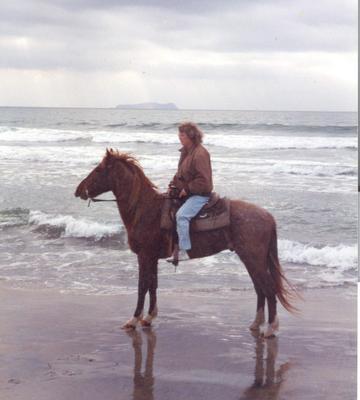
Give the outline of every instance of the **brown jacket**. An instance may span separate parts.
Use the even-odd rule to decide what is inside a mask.
[[[210,156],[206,148],[200,144],[192,147],[188,150],[184,147],[180,149],[181,153],[177,172],[170,184],[172,184],[180,190],[184,189],[188,194],[197,195],[208,195],[213,191],[212,172]]]

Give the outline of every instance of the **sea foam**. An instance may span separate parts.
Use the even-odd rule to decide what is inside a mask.
[[[123,230],[123,227],[119,224],[102,223],[74,217],[69,215],[51,215],[38,211],[31,211],[29,215],[29,224],[34,225],[53,228],[59,231],[62,237],[91,238],[95,240],[99,240],[103,238],[110,237],[120,234]]]
[[[339,136],[323,137],[294,136],[262,135],[252,135],[236,134],[225,132],[218,132],[205,135],[204,144],[215,146],[219,146],[234,149],[260,149],[274,150],[277,149],[338,149],[342,148],[357,149],[357,137],[343,137]],[[92,132],[93,136],[93,141],[99,143],[149,143],[167,145],[178,144],[177,134],[164,132],[160,133],[155,132],[123,131],[121,132]]]
[[[357,245],[349,246],[342,244],[335,246],[326,246],[318,248],[310,245],[284,239],[279,241],[279,256],[282,261],[293,263],[307,264],[315,266],[325,266],[333,268],[340,268],[343,270],[349,270],[357,268]]]
[[[0,127],[0,142],[72,142],[77,141],[82,142],[85,140],[89,142],[112,144],[123,143],[147,143],[167,145],[178,145],[178,138],[176,133],[171,131],[131,130],[108,131],[96,130],[89,131],[52,129],[44,128]],[[353,149],[357,149],[357,136],[303,136],[299,133],[289,136],[262,134],[258,132],[250,135],[224,131],[216,131],[206,134],[204,141],[205,145],[218,146],[234,149],[265,149],[269,150],[282,149],[338,149],[342,148]]]
[[[343,164],[336,162],[323,162],[300,160],[282,160],[280,163],[279,160],[269,159],[263,158],[260,163],[258,159],[249,159],[230,157],[225,158],[221,157],[213,157],[212,159],[215,169],[222,172],[233,171],[237,170],[242,173],[255,173],[260,175],[267,174],[276,174],[297,175],[321,177],[333,177],[337,176],[346,177],[357,177],[357,169],[355,165],[347,164]]]
[[[86,132],[75,130],[62,130],[56,129],[38,128],[8,127],[0,127],[0,141],[9,142],[62,142],[71,141],[88,140],[92,140],[92,136]]]

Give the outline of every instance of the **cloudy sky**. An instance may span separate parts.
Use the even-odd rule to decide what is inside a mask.
[[[353,0],[221,0],[155,0],[13,0],[0,3],[0,106],[55,106],[110,107],[120,104],[147,102],[175,102],[179,108],[212,109],[314,110],[355,110],[357,106],[357,2]]]

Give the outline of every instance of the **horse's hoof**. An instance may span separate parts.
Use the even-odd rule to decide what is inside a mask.
[[[257,311],[255,318],[255,319],[251,325],[250,325],[249,329],[253,331],[257,331],[261,329],[259,328],[264,324],[265,320],[264,310],[265,309],[261,308]]]
[[[141,314],[137,317],[134,316],[126,322],[122,327],[123,330],[131,330],[131,329],[135,330],[138,323],[143,318],[143,314]]]
[[[135,317],[133,317],[125,323],[122,327],[123,330],[135,330],[138,322],[139,322],[139,319]]]
[[[267,339],[273,338],[276,337],[275,333],[273,332],[264,332],[263,335],[264,338]]]
[[[265,339],[276,337],[276,335],[277,329],[275,329],[269,325],[263,334],[262,334]]]
[[[127,323],[125,324],[120,328],[123,330],[135,330],[136,328],[137,327],[131,324]]]
[[[249,327],[250,330],[253,331],[259,331],[262,324],[262,323],[260,324],[256,322],[253,322]]]
[[[156,305],[155,307],[152,311],[151,314],[147,314],[144,318],[141,318],[140,323],[142,327],[147,328],[151,327],[152,323],[153,320],[157,317],[158,313],[158,310]]]
[[[151,327],[151,322],[144,319],[140,321],[141,326],[145,328]]]
[[[264,338],[269,338],[277,336],[275,335],[279,328],[279,320],[277,316],[276,315],[274,322],[273,322],[270,324],[268,326],[266,330],[263,335],[264,335]]]
[[[251,324],[249,327],[250,330],[253,331],[259,331],[260,329],[260,325],[256,324]]]

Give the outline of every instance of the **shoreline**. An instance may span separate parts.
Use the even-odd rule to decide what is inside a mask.
[[[159,316],[151,329],[138,328],[135,332],[126,333],[119,328],[131,315],[135,307],[136,295],[102,295],[62,294],[52,290],[12,289],[1,283],[0,343],[2,362],[0,368],[0,395],[3,400],[121,399],[242,399],[353,399],[356,395],[356,288],[306,290],[302,294],[306,301],[297,303],[302,310],[302,317],[291,316],[279,305],[280,332],[277,338],[265,340],[250,333],[248,327],[254,317],[255,293],[246,291],[222,296],[215,294],[182,296],[178,293],[159,293]]]

